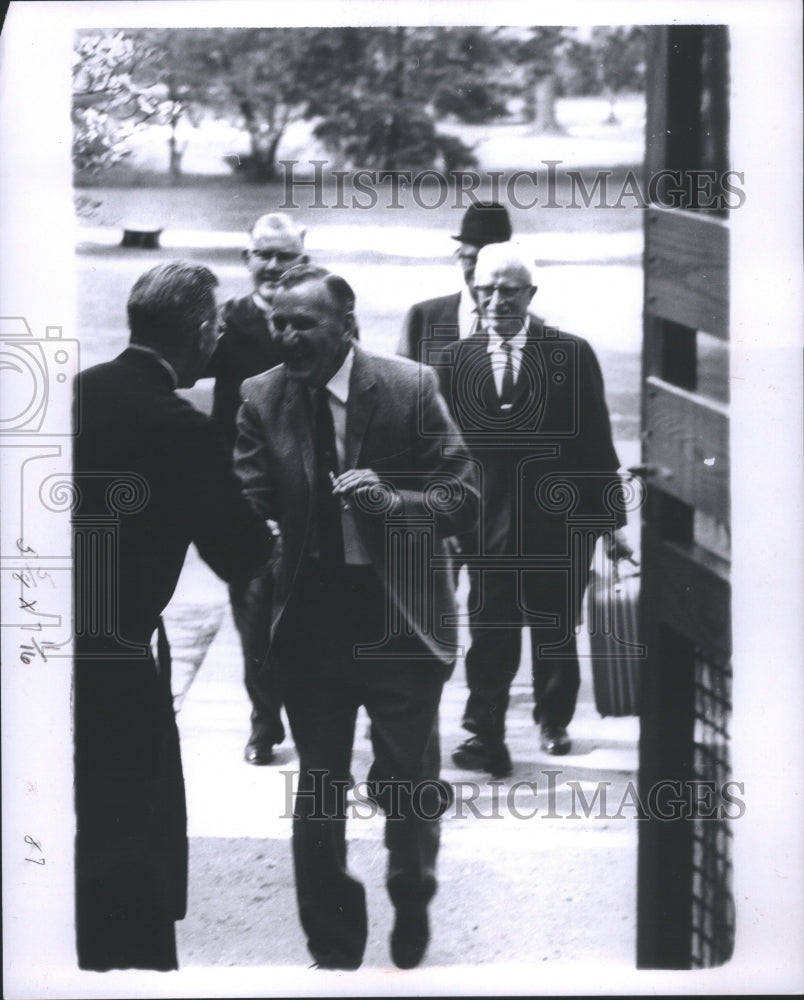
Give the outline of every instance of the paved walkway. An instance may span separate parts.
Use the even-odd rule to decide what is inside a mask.
[[[449,754],[464,736],[459,723],[466,692],[462,662],[445,688],[440,719],[446,778],[459,783],[457,803],[444,818],[438,894],[432,906],[433,938],[425,964],[415,972],[420,991],[435,989],[427,975],[471,969],[472,982],[482,982],[498,968],[506,992],[536,992],[547,963],[556,963],[571,977],[594,965],[612,965],[625,974],[633,968],[635,948],[636,823],[631,806],[620,807],[636,774],[638,725],[636,718],[600,718],[593,705],[588,662],[582,661],[583,680],[578,710],[572,725],[573,753],[554,759],[539,749],[526,666],[515,680],[508,720],[508,741],[515,764],[514,775],[496,784],[450,766]],[[189,679],[193,666],[186,662],[190,621],[203,622],[214,639],[183,700],[179,716],[188,795],[191,879],[188,917],[178,926],[181,967],[210,967],[269,967],[278,975],[276,992],[282,994],[287,968],[296,968],[304,978],[303,992],[333,989],[306,971],[310,961],[297,918],[290,855],[290,796],[298,762],[289,737],[272,767],[249,767],[241,759],[248,732],[249,703],[241,681],[241,658],[223,584],[192,554],[166,619],[176,658],[174,681],[179,687]],[[364,968],[345,977],[344,991],[371,994],[372,976],[395,974],[387,950],[393,913],[384,888],[385,855],[382,817],[361,818],[357,810],[349,820],[350,867],[367,884],[370,930]],[[365,719],[359,722],[352,769],[358,782],[365,778],[371,758]],[[606,805],[592,799],[597,787],[605,787]],[[531,979],[515,990],[516,976],[529,970]],[[267,970],[263,996],[273,993]]]
[[[393,913],[384,888],[383,818],[353,815],[348,826],[350,868],[367,886],[370,927],[364,966],[356,973],[330,974],[313,970],[297,917],[290,852],[291,794],[298,762],[289,736],[272,767],[249,767],[241,757],[249,729],[249,706],[242,680],[242,660],[224,586],[191,550],[178,590],[165,614],[174,654],[174,688],[183,692],[179,716],[188,798],[190,845],[190,889],[188,917],[178,925],[181,972],[175,980],[159,979],[159,995],[231,996],[532,993],[599,992],[602,984],[634,976],[637,824],[626,797],[637,768],[638,720],[600,718],[593,704],[588,661],[582,660],[582,690],[572,727],[573,753],[556,759],[541,752],[531,714],[527,639],[508,714],[508,742],[515,765],[513,776],[497,784],[451,766],[450,752],[466,735],[459,724],[466,693],[462,661],[445,689],[440,714],[445,777],[457,784],[457,802],[443,819],[438,893],[431,907],[433,936],[422,968],[401,974],[390,962],[388,942]],[[561,251],[569,261],[622,256],[632,268],[642,237],[629,232],[616,241],[574,236]],[[242,244],[242,234],[165,231],[162,247],[207,249],[211,237],[221,253],[233,254]],[[358,723],[352,771],[358,781],[365,778],[372,758],[364,719]],[[397,230],[376,235],[388,253],[418,246]],[[119,231],[81,231],[86,244],[112,249]],[[638,446],[617,444],[625,465],[637,461]],[[543,246],[534,235],[533,256],[546,256],[556,234]],[[323,228],[310,236],[325,242],[330,235]],[[606,803],[593,795],[605,788]]]

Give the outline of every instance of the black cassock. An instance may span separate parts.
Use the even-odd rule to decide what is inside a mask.
[[[77,436],[74,447],[74,576],[75,655],[73,692],[76,835],[76,920],[78,964],[83,969],[142,968],[165,970],[177,967],[174,924],[186,911],[187,873],[186,811],[179,742],[170,686],[169,650],[159,616],[172,596],[191,542],[218,575],[232,582],[258,571],[270,554],[269,530],[241,497],[227,448],[213,422],[174,393],[170,372],[151,354],[130,347],[114,360],[80,373],[76,383]],[[150,642],[158,635],[158,657],[151,655]]]

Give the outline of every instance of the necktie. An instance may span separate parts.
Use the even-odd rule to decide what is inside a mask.
[[[320,557],[323,561],[344,563],[345,558],[339,498],[332,493],[331,475],[337,475],[338,466],[334,427],[329,402],[329,391],[325,388],[319,388],[315,394],[314,444],[316,467],[316,481],[315,492],[319,550]]]
[[[512,354],[513,348],[509,341],[505,341],[501,344],[501,348],[505,354],[505,361],[500,396],[500,407],[506,409],[510,408],[513,402],[514,392],[514,374]]]

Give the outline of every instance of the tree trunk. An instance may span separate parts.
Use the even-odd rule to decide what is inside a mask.
[[[250,162],[248,171],[251,175],[252,179],[259,182],[270,179],[272,175],[271,168],[267,166],[262,134],[258,118],[250,101],[246,99],[240,102],[240,108],[250,140]]]
[[[247,126],[250,138],[250,161],[249,170],[254,180],[261,181],[266,179],[265,171],[264,158],[260,132],[257,123],[252,121],[247,121]]]
[[[398,111],[403,105],[405,88],[404,83],[404,51],[405,27],[397,27],[394,32],[392,40],[393,50],[392,90],[393,98],[393,105],[385,137],[385,146],[383,158],[383,171],[394,171],[398,169],[399,141],[399,124]]]
[[[615,112],[616,94],[609,89],[607,95],[609,102],[609,112],[606,118],[604,119],[603,124],[613,126],[621,124],[621,123]]]
[[[265,146],[263,154],[263,161],[264,179],[274,179],[276,176],[276,159],[278,147],[283,134],[283,130],[277,130],[271,134]]]
[[[178,183],[181,177],[182,171],[182,159],[187,147],[186,141],[180,148],[177,139],[177,132],[178,118],[171,119],[171,134],[168,141],[169,151],[169,174],[171,183]]]
[[[536,134],[565,134],[565,130],[557,120],[555,111],[556,99],[556,76],[551,73],[538,78],[535,82],[533,88],[533,93],[535,105],[535,115],[533,123],[532,132]]]

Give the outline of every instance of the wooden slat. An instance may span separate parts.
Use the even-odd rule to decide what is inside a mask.
[[[731,622],[730,609],[731,589],[728,580],[727,563],[693,545],[688,551],[672,543],[663,543],[656,549],[657,571],[656,607],[651,609],[652,614],[707,652],[727,655],[731,655]]]
[[[728,230],[723,223],[699,214],[674,210],[650,208],[648,212],[645,255],[646,267],[646,312],[652,316],[668,319],[696,330],[703,330],[723,339],[728,339]]]
[[[645,386],[646,431],[644,435],[644,452],[648,466],[658,468],[659,473],[653,482],[656,487],[689,505],[724,522],[729,521],[729,428],[727,407],[674,386],[655,377],[648,377]]]

